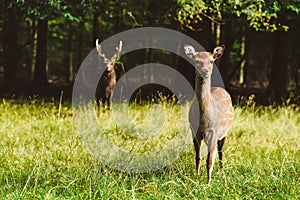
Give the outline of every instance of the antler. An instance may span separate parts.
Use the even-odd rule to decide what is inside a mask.
[[[116,51],[118,51],[113,55],[114,56],[110,59],[113,60],[115,61],[119,59],[120,54],[122,50],[122,41],[120,41],[119,46],[120,47],[116,47]],[[103,59],[108,60],[105,55],[106,54],[102,53],[101,45],[99,45],[98,41],[100,40],[96,39],[96,48],[98,53],[100,57],[105,58]]]
[[[113,58],[114,60],[118,60],[120,56],[120,54],[122,50],[122,39],[119,44],[119,47],[116,47],[117,52],[114,54]]]
[[[103,59],[107,59],[105,55],[105,54],[102,53],[101,45],[99,45],[98,41],[100,40],[96,39],[96,48],[99,55],[99,56],[105,58]]]

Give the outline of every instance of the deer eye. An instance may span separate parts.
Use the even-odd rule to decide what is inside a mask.
[[[215,63],[214,62],[212,59],[210,62],[209,60],[210,64],[211,64]]]
[[[196,65],[202,65],[203,63],[201,61],[197,60],[195,60]]]

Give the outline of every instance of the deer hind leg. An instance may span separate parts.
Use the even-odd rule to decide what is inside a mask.
[[[202,141],[203,139],[202,134],[198,134],[194,137],[193,141],[195,150],[195,154],[196,170],[196,175],[199,175],[200,173],[200,168],[201,154],[200,150]]]
[[[224,168],[223,167],[223,163],[222,158],[223,160],[223,150],[224,144],[226,140],[226,137],[222,138],[221,140],[219,140],[217,144],[218,148],[218,152],[220,165],[220,169]]]

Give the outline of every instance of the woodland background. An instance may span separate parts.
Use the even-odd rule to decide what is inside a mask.
[[[95,46],[95,38],[103,40],[117,33],[134,28],[151,26],[158,27],[163,27],[179,31],[192,37],[204,47],[210,51],[216,44],[226,44],[226,51],[218,65],[226,87],[232,95],[236,103],[243,96],[254,94],[258,102],[265,104],[290,101],[299,103],[300,50],[299,46],[300,36],[300,0],[247,0],[243,1],[235,0],[192,0],[188,1],[182,0],[129,0],[125,1],[117,0],[50,0],[46,1],[32,0],[0,0],[0,94],[5,97],[36,95],[58,97],[64,91],[65,99],[71,96],[72,86],[76,73],[85,57]],[[193,68],[183,69],[185,61],[168,52],[150,49],[144,49],[122,56],[121,61],[124,66],[125,71],[140,64],[152,62],[158,62],[167,64],[182,72],[189,80],[193,81]]]

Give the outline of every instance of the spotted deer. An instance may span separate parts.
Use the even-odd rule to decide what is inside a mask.
[[[116,61],[119,59],[121,50],[122,50],[122,41],[120,41],[119,47],[116,47],[116,52],[110,59],[106,58],[105,54],[104,53],[103,54],[97,38],[96,43],[96,48],[99,56],[104,59],[105,70],[98,84],[96,92],[96,99],[98,108],[100,111],[101,104],[104,108],[106,102],[109,110],[111,108],[112,100],[113,95],[116,84],[116,77],[117,79],[115,68]]]
[[[233,121],[234,115],[234,111],[230,95],[223,88],[217,87],[211,87],[211,77],[214,61],[222,56],[225,46],[219,46],[214,49],[213,52],[196,52],[194,48],[188,44],[184,46],[185,53],[189,58],[193,60],[196,68],[195,92],[196,94],[193,99],[189,114],[189,119],[193,135],[193,141],[195,150],[196,174],[199,175],[200,169],[200,162],[201,158],[200,151],[203,139],[208,148],[208,152],[206,164],[207,169],[208,183],[211,183],[211,177],[217,151],[219,156],[220,164],[220,168],[223,168],[222,158],[223,156],[223,147],[229,130]]]

